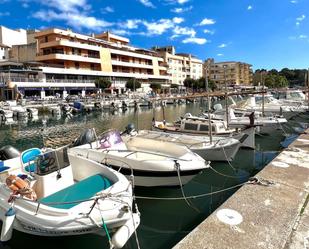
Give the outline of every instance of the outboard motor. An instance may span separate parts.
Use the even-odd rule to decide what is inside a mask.
[[[2,110],[0,110],[0,122],[5,122],[6,120],[5,112]]]
[[[2,147],[0,150],[0,161],[2,161],[14,158],[19,157],[21,153],[17,149],[10,145],[9,145]]]
[[[87,130],[83,131],[81,135],[74,141],[72,145],[73,147],[80,146],[86,144],[90,144],[96,140],[96,138],[95,133],[93,129],[85,129]]]
[[[131,123],[129,124],[125,127],[125,129],[121,134],[121,135],[126,134],[132,134],[130,133],[135,131],[135,127],[134,124]]]

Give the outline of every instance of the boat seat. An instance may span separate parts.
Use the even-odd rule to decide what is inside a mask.
[[[35,159],[41,154],[41,150],[38,148],[32,148],[23,152],[22,151],[21,157],[22,165],[25,171],[28,172],[34,172],[36,168]]]
[[[86,200],[92,197],[97,193],[110,187],[112,183],[109,179],[99,174],[88,177],[68,187],[41,199],[39,202],[52,207],[62,209],[69,209],[81,203],[78,202],[74,203],[64,204],[66,202],[73,202],[82,200]],[[53,203],[64,203],[62,204],[51,204]]]

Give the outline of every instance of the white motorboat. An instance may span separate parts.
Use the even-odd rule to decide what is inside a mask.
[[[70,149],[70,153],[80,156],[85,157],[109,166],[128,177],[134,175],[134,182],[136,186],[143,186],[147,187],[154,186],[175,186],[184,185],[204,169],[209,168],[209,162],[205,162],[205,160],[185,147],[172,143],[139,137],[125,136],[121,136],[119,132],[113,130],[105,133],[96,139],[93,130],[88,130],[74,143],[74,147]]]
[[[27,110],[29,118],[34,118],[38,117],[38,109],[34,108],[27,108]]]
[[[59,106],[48,106],[48,108],[47,108],[52,115],[57,116],[61,115],[61,107]]]
[[[264,98],[264,113],[267,115],[279,114],[284,116],[287,120],[294,116],[295,114],[307,111],[309,107],[302,105],[287,105],[287,104],[276,99],[271,95],[265,95]],[[250,112],[259,111],[257,112],[262,112],[263,110],[263,96],[257,95],[251,97],[245,101],[238,104],[237,105],[234,109],[236,110],[240,110]]]
[[[283,124],[287,123],[287,121],[285,117],[270,115],[272,116],[262,116],[262,113],[258,112],[254,112],[234,111],[234,109],[233,108],[229,108],[228,119],[228,124],[230,127],[237,128],[243,128],[249,126],[250,126],[251,119],[250,121],[250,116],[252,116],[254,123],[259,131],[267,132],[271,132],[273,129],[277,129],[282,127]],[[214,112],[210,114],[212,120],[221,120],[226,121],[226,110],[223,110],[222,107],[221,108],[217,108]],[[202,113],[201,117],[208,119],[208,113]]]
[[[116,248],[121,248],[126,242],[139,224],[139,215],[132,212],[132,185],[123,175],[94,161],[66,153],[66,149],[48,150],[44,152],[37,148],[33,148],[23,152],[20,156],[0,162],[0,218],[3,223],[1,233],[1,241],[6,241],[11,238],[13,230],[40,236],[60,236],[79,235],[91,233],[103,233],[105,228],[105,233],[114,232],[110,242]]]
[[[209,136],[209,123],[208,119],[197,117],[187,114],[186,117],[182,117],[174,123],[168,123],[164,121],[153,121],[153,129],[164,132],[180,134],[182,133],[197,136],[203,135],[204,136]],[[250,126],[246,128],[242,129],[236,128],[228,128],[226,121],[215,120],[211,120],[212,134],[218,136],[232,137],[242,142],[240,146],[253,149],[255,148],[255,130],[254,126]],[[242,135],[246,134],[246,136]]]
[[[0,122],[4,122],[9,119],[12,119],[13,117],[13,111],[8,109],[0,109]]]
[[[13,112],[13,116],[15,116],[19,119],[26,118],[28,117],[28,114],[27,109],[21,106],[17,105],[18,106],[12,106],[11,109]]]
[[[128,135],[134,136],[162,141],[174,143],[185,146],[195,153],[199,155],[206,160],[213,161],[232,161],[237,153],[241,145],[240,141],[233,138],[213,136],[211,143],[209,136],[196,136],[181,134],[175,134],[157,131],[144,130],[140,130],[136,132],[128,130]]]

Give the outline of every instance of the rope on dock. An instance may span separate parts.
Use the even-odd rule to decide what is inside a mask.
[[[265,179],[254,177],[250,178],[249,177],[248,181],[223,189],[207,193],[197,195],[182,197],[159,197],[139,196],[135,196],[136,199],[156,200],[171,201],[175,201],[189,199],[196,199],[205,197],[210,196],[221,193],[241,187],[247,184],[258,185],[267,187],[276,184],[273,182]]]

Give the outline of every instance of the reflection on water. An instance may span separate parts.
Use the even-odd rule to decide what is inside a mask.
[[[125,112],[119,111],[111,112],[95,112],[88,114],[75,116],[71,119],[59,117],[45,116],[33,122],[11,124],[0,127],[0,146],[10,144],[21,150],[31,147],[41,147],[45,144],[54,145],[67,143],[78,136],[83,129],[95,127],[98,134],[108,129],[113,128],[122,130],[130,123],[141,129],[150,129],[153,116],[157,119],[164,119],[160,108],[155,109],[140,109],[136,111],[130,109]],[[216,209],[222,203],[238,189],[231,190],[198,198],[189,198],[191,207],[183,200],[166,200],[136,199],[141,215],[141,224],[138,230],[138,235],[140,247],[149,249],[170,248],[186,235],[198,224]],[[187,197],[197,196],[217,191],[246,182],[248,178],[258,172],[271,160],[275,157],[280,149],[280,143],[284,138],[282,130],[276,130],[271,134],[263,134],[256,136],[257,150],[240,150],[232,164],[222,163],[211,163],[213,169],[206,169],[184,187],[184,192]],[[46,238],[22,234],[14,231],[13,239],[5,245],[7,249],[28,248],[41,248],[44,242],[44,248],[75,248],[108,248],[107,239],[97,235],[87,235],[71,237]],[[136,196],[163,198],[182,197],[181,188],[135,188]],[[195,114],[200,112],[201,104],[171,106],[165,107],[165,119],[171,121],[187,112]],[[284,128],[285,133],[293,133],[293,126],[300,127],[299,122],[308,123],[306,116],[299,116]],[[137,248],[134,235],[124,248]]]

